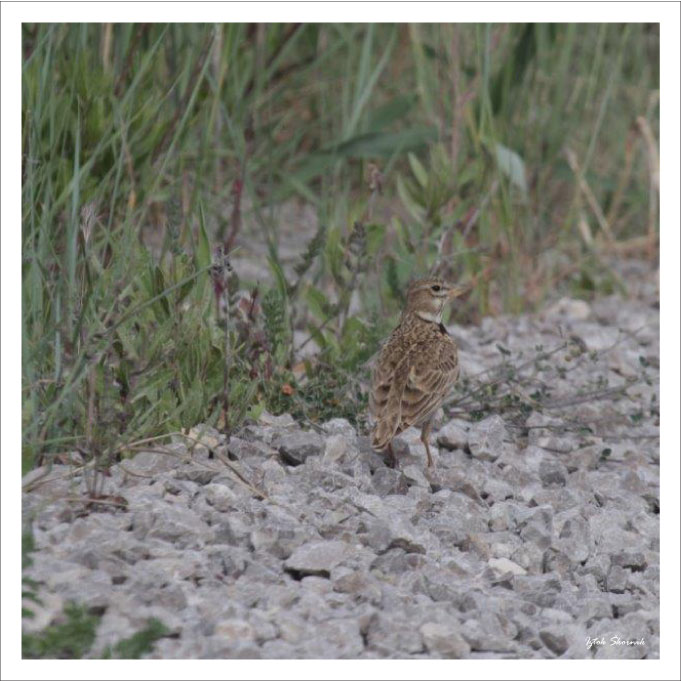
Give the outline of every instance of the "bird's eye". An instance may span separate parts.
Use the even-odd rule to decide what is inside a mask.
[[[439,292],[441,290],[441,286],[439,285],[433,285],[431,288],[431,290],[435,292]]]

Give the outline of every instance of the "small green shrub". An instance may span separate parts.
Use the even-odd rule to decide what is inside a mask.
[[[22,654],[24,658],[33,659],[41,658],[60,659],[66,658],[71,659],[84,657],[94,642],[99,616],[88,614],[87,608],[70,603],[66,605],[64,611],[63,622],[51,625],[39,633],[33,634],[22,634]]]
[[[111,648],[107,649],[102,656],[103,659],[115,658],[118,659],[139,659],[145,654],[151,652],[155,642],[169,633],[167,627],[159,620],[155,618],[151,618],[146,627],[128,638],[120,641]]]

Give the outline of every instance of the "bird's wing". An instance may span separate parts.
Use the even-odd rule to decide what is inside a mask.
[[[399,426],[402,429],[424,422],[438,407],[457,378],[459,369],[456,347],[452,342],[442,342],[423,350],[417,349],[410,358],[410,365],[406,384],[402,394],[401,405],[401,420]]]
[[[426,357],[421,356],[414,362],[410,368],[406,386],[402,395],[402,405],[400,429],[404,429],[424,422],[439,407],[456,378],[458,371],[458,366],[453,366],[450,361],[435,364]]]
[[[419,424],[437,408],[458,376],[458,358],[454,343],[437,343],[434,348],[431,343],[415,343],[406,353],[397,364],[379,363],[375,372],[371,397],[372,410],[377,419],[372,438],[372,446],[378,450],[385,449],[396,433],[412,425]]]
[[[402,395],[408,379],[409,367],[408,357],[405,357],[395,366],[389,364],[378,367],[374,376],[371,404],[372,410],[377,419],[372,435],[372,447],[379,451],[385,449],[389,444],[396,432],[401,420],[401,413]]]

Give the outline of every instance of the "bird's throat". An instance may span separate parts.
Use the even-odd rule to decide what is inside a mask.
[[[442,316],[441,312],[435,313],[429,311],[423,310],[419,310],[415,312],[417,317],[424,321],[434,323],[439,325],[442,324]]]

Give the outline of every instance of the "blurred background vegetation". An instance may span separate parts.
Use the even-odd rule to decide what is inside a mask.
[[[410,277],[433,270],[470,287],[450,321],[475,324],[482,315],[533,310],[550,295],[592,296],[627,289],[609,263],[619,257],[658,257],[659,30],[657,25],[501,25],[123,24],[23,25],[22,113],[23,245],[22,337],[24,470],[76,450],[85,458],[108,462],[157,437],[203,422],[228,430],[263,411],[290,412],[306,424],[341,415],[361,424],[366,404],[366,364],[398,316],[403,288]]]

